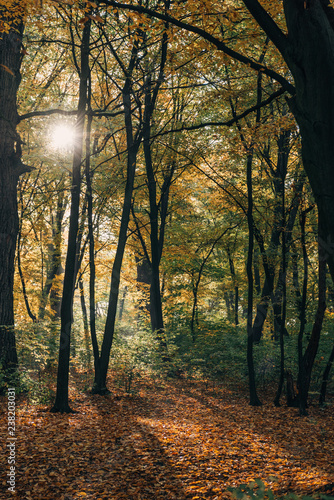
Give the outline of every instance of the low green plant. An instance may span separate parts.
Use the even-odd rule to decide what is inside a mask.
[[[334,497],[329,496],[320,494],[316,496],[308,496],[298,495],[293,493],[289,493],[283,496],[276,496],[269,487],[268,489],[261,479],[256,479],[248,484],[242,484],[237,487],[229,487],[227,488],[232,494],[235,499],[240,500],[249,500],[253,499],[260,500],[313,500],[317,499],[326,500],[334,500]]]
[[[155,371],[159,370],[159,345],[153,334],[149,329],[140,328],[136,331],[117,331],[115,337],[111,354],[111,367],[115,374],[114,381],[128,393],[133,392],[135,381],[141,378],[144,373]]]

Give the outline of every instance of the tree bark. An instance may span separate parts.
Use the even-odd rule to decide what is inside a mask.
[[[257,0],[242,0],[247,8],[281,53],[293,75],[295,86],[295,93],[289,100],[289,106],[300,128],[302,140],[302,150],[303,164],[312,188],[318,209],[319,223],[322,227],[322,234],[320,244],[323,248],[333,280],[334,278],[334,171],[333,167],[334,149],[334,30],[333,10],[328,0],[284,0],[283,3],[288,33],[286,37]]]
[[[325,404],[327,386],[329,375],[334,359],[334,345],[332,350],[325,369],[323,375],[321,387],[320,391],[319,404],[321,406]]]
[[[42,290],[39,307],[38,318],[42,320],[44,319],[48,296],[50,295],[50,305],[56,319],[60,317],[61,301],[61,290],[57,289],[52,289],[55,277],[60,275],[64,272],[61,261],[61,250],[62,236],[61,232],[63,219],[66,207],[63,188],[64,184],[63,180],[61,180],[58,187],[59,190],[57,196],[57,205],[55,217],[55,221],[52,219],[52,234],[53,240],[50,246],[50,255],[47,276],[45,283]]]
[[[285,362],[284,341],[286,317],[286,275],[287,271],[286,258],[286,229],[285,206],[285,181],[287,170],[287,160],[280,173],[281,174],[282,190],[282,203],[281,207],[282,211],[282,270],[281,286],[279,288],[282,307],[282,314],[279,334],[280,348],[280,375],[278,389],[274,401],[275,406],[280,406],[280,398],[283,387],[285,374]]]
[[[229,265],[233,284],[234,288],[234,297],[233,302],[234,322],[237,327],[239,323],[238,311],[239,301],[239,290],[238,286],[237,281],[233,259],[231,252],[229,248],[227,248],[227,252],[229,261]],[[255,274],[255,270],[256,266],[253,261],[254,272]]]
[[[270,301],[271,299],[275,308],[274,286],[275,268],[275,262],[278,251],[282,229],[282,196],[283,190],[282,175],[286,173],[289,154],[289,142],[290,132],[286,131],[281,133],[277,143],[278,160],[275,169],[271,168],[275,197],[274,214],[274,218],[269,247],[265,255],[262,255],[266,262],[267,270],[260,300],[257,306],[257,310],[253,325],[254,342],[258,342],[261,340],[264,323],[266,319]],[[295,196],[292,202],[291,208],[289,212],[289,218],[286,225],[286,243],[288,248],[291,235],[299,205],[299,196]],[[267,160],[270,165],[270,157]]]
[[[51,410],[53,412],[71,412],[72,410],[69,405],[68,396],[71,328],[73,319],[73,301],[75,284],[77,272],[78,251],[77,244],[77,240],[79,225],[79,215],[81,184],[81,167],[83,147],[83,135],[87,102],[88,80],[90,72],[89,63],[89,46],[91,21],[88,17],[83,29],[81,48],[81,61],[79,97],[76,126],[76,140],[74,144],[74,149],[72,169],[72,184],[70,218],[69,229],[67,254],[66,259],[61,312],[61,328],[57,380],[57,389],[55,403]]]
[[[127,142],[127,178],[124,195],[123,208],[119,235],[116,253],[112,270],[110,291],[108,309],[101,352],[92,390],[93,393],[105,394],[109,392],[106,386],[106,381],[108,369],[111,348],[113,340],[117,310],[121,268],[125,249],[132,202],[132,197],[136,166],[136,159],[141,137],[140,134],[134,141],[133,132],[131,102],[131,74],[136,57],[136,49],[134,49],[131,61],[131,67],[122,92],[125,117],[125,122]]]
[[[153,166],[151,147],[151,122],[159,90],[164,78],[164,71],[167,55],[168,36],[165,31],[162,37],[160,63],[158,76],[155,84],[152,83],[152,75],[150,71],[145,79],[144,89],[145,99],[143,126],[143,143],[149,199],[150,213],[149,212],[150,223],[151,270],[150,303],[150,311],[152,332],[156,332],[157,338],[163,351],[167,352],[167,347],[164,330],[164,325],[160,284],[160,264],[163,248],[165,221],[167,210],[170,184],[174,171],[173,167],[165,179],[161,200],[160,223],[160,232],[159,229],[159,207],[157,201],[157,184]],[[165,202],[166,206],[162,203]]]
[[[253,353],[254,341],[252,323],[253,299],[253,275],[252,268],[253,264],[252,261],[254,242],[253,217],[252,171],[253,150],[247,154],[247,187],[248,205],[247,214],[248,230],[249,234],[248,239],[247,274],[248,284],[248,296],[247,319],[247,358],[250,396],[250,405],[255,406],[259,406],[262,404],[257,395],[256,389]]]
[[[93,117],[90,112],[87,121],[85,149],[85,168],[86,190],[87,213],[88,231],[89,255],[89,268],[90,272],[89,277],[89,327],[94,359],[94,367],[95,373],[97,373],[99,364],[99,350],[96,331],[96,319],[95,296],[95,281],[96,277],[95,262],[95,246],[93,220],[93,202],[92,179],[93,175],[91,169],[91,165],[90,161],[91,155],[91,133]],[[89,77],[88,96],[88,111],[91,112],[91,80]],[[95,148],[93,145],[93,154]],[[89,357],[89,365],[90,363],[90,355]]]
[[[85,298],[84,291],[84,287],[82,278],[81,274],[78,281],[80,296],[80,300],[83,320],[84,330],[84,337],[87,356],[87,360],[88,368],[90,368],[91,358],[91,348],[89,340],[89,330],[88,317]]]
[[[15,9],[15,16],[11,17],[5,7],[0,7],[0,21],[11,23],[10,32],[0,32],[0,174],[0,366],[5,375],[5,382],[15,371],[18,363],[15,340],[14,325],[13,291],[14,275],[14,264],[16,245],[19,226],[17,200],[17,187],[19,176],[29,169],[22,164],[21,157],[22,153],[20,138],[16,131],[16,126],[18,121],[17,104],[17,92],[21,80],[20,69],[22,57],[21,53],[23,29],[23,13],[20,7],[13,3],[8,8]],[[0,386],[0,392],[4,390],[4,386]]]
[[[150,311],[152,332],[155,332],[158,339],[163,349],[167,347],[164,338],[164,326],[160,286],[160,264],[161,256],[159,240],[159,224],[158,219],[159,211],[156,196],[156,181],[153,168],[150,140],[151,120],[154,105],[151,94],[151,79],[149,75],[146,81],[145,90],[145,108],[143,129],[144,151],[149,196],[150,215],[150,236],[151,258],[151,275],[150,298]]]
[[[298,385],[299,394],[298,395],[300,415],[307,415],[307,403],[308,395],[311,379],[311,375],[315,359],[318,349],[324,316],[326,308],[326,258],[320,237],[322,229],[320,225],[319,230],[318,250],[319,254],[318,302],[317,309],[310,338],[306,349],[303,356],[301,356],[301,339],[299,339],[299,362]]]

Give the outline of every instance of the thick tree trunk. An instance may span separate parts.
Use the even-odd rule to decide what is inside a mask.
[[[332,278],[334,279],[334,144],[333,138],[334,134],[334,17],[332,8],[329,0],[283,0],[286,23],[288,31],[287,37],[278,27],[257,0],[243,0],[245,5],[281,53],[293,75],[295,86],[295,94],[289,100],[289,106],[295,117],[300,129],[302,140],[302,154],[304,167],[309,179],[318,208],[319,222],[322,227],[322,239],[320,243],[326,256]],[[294,89],[289,89],[292,95]]]
[[[285,57],[294,77],[297,95],[289,100],[290,107],[299,125],[302,138],[302,153],[304,167],[309,179],[318,208],[319,218],[319,223],[322,227],[322,237],[320,243],[327,259],[332,278],[334,277],[334,140],[334,25],[332,17],[333,9],[326,6],[329,2],[322,0],[310,0],[306,2],[294,0],[285,0],[284,5],[291,48]]]
[[[13,299],[14,263],[16,244],[19,225],[17,202],[17,185],[19,177],[23,172],[29,170],[21,163],[21,141],[16,131],[17,117],[17,92],[20,82],[21,47],[23,30],[18,7],[17,20],[5,17],[7,13],[1,6],[0,19],[13,23],[9,33],[0,33],[0,166],[0,361],[1,367],[5,374],[5,380],[15,371],[18,361],[15,343]]]

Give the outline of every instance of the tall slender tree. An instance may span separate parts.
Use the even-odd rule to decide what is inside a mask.
[[[77,241],[79,225],[79,215],[81,184],[81,167],[83,147],[83,141],[85,117],[88,99],[88,83],[90,74],[89,59],[89,47],[91,27],[91,20],[88,16],[84,22],[82,36],[80,53],[81,57],[80,66],[80,78],[79,97],[77,115],[75,129],[75,136],[72,169],[72,186],[69,231],[62,299],[61,310],[61,328],[57,380],[57,389],[55,403],[51,410],[54,412],[70,412],[72,411],[69,405],[68,394],[70,351],[71,330],[73,319],[73,302],[74,292],[77,270],[78,248]]]

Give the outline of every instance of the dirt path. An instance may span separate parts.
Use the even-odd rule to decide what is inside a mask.
[[[311,406],[308,418],[299,418],[295,409],[274,408],[270,400],[260,408],[249,407],[247,399],[224,390],[211,395],[201,390],[200,385],[182,383],[143,385],[135,397],[119,393],[104,397],[72,392],[73,406],[79,413],[67,415],[52,414],[21,403],[18,408],[16,454],[16,498],[23,500],[98,500],[201,499],[208,498],[217,500],[231,498],[225,488],[261,477],[276,493],[283,494],[291,491],[304,494],[321,493],[334,494],[334,423],[333,406],[323,410]],[[1,470],[6,471],[1,478],[0,498],[6,500],[11,497],[6,489],[7,453],[5,438],[2,442]],[[3,397],[1,403],[1,435],[6,436],[6,407]],[[275,483],[272,476],[279,480]]]

